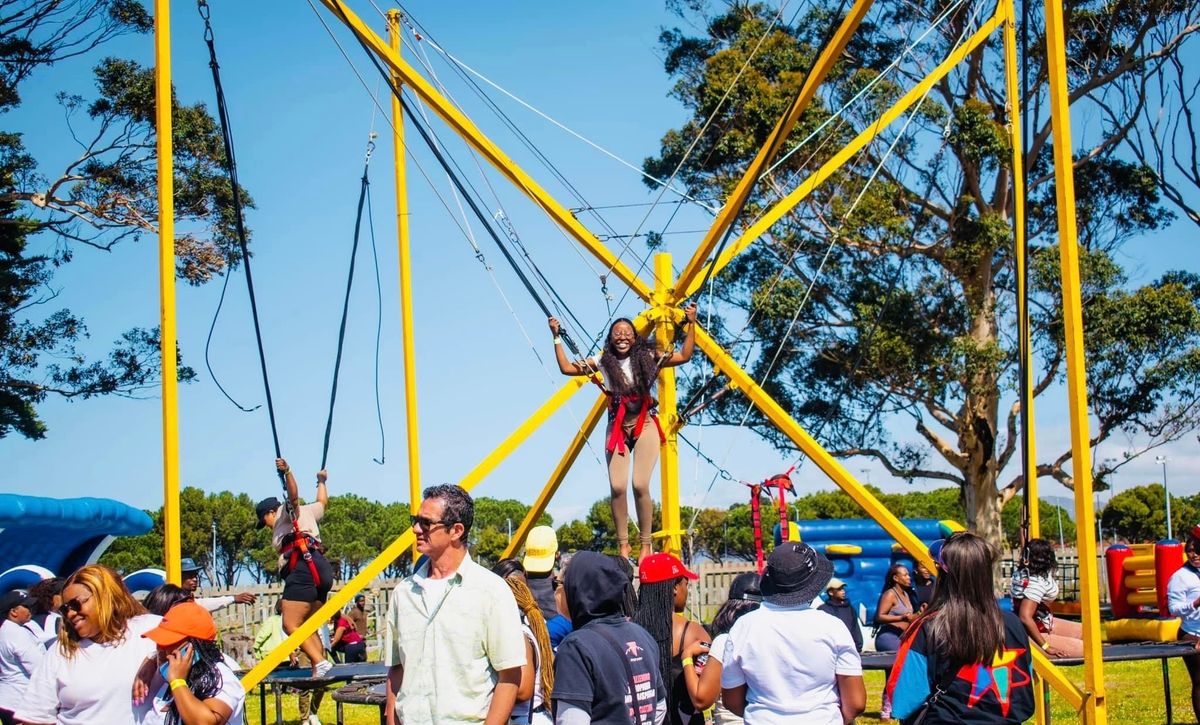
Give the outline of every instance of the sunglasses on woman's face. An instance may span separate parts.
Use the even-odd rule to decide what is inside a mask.
[[[64,618],[68,617],[71,611],[81,612],[83,604],[91,599],[91,595],[84,597],[76,597],[63,603],[59,608],[60,615]]]

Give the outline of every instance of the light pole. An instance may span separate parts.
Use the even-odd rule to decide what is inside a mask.
[[[1167,539],[1173,539],[1173,530],[1171,514],[1171,499],[1167,479],[1167,462],[1170,460],[1165,456],[1156,456],[1155,461],[1161,465],[1163,470],[1163,484],[1166,502],[1166,511]]]
[[[211,565],[210,580],[210,585],[216,587],[217,557],[217,524],[214,518],[211,523],[212,541],[210,567]]]

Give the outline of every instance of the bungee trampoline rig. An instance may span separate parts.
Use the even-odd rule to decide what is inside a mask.
[[[1017,16],[1014,0],[983,0],[993,10],[931,72],[901,96],[869,126],[738,234],[734,227],[756,184],[770,171],[788,137],[873,4],[873,0],[855,0],[836,22],[794,99],[718,211],[698,247],[676,277],[669,253],[656,254],[650,279],[643,279],[490,139],[435,86],[401,56],[401,12],[388,11],[386,41],[340,0],[319,0],[330,16],[349,29],[391,92],[392,140],[394,153],[409,494],[414,513],[420,497],[418,429],[406,181],[405,116],[424,137],[426,130],[413,113],[413,103],[432,113],[536,205],[584,251],[608,268],[601,285],[618,280],[647,306],[633,321],[640,335],[653,331],[660,346],[669,346],[683,314],[679,306],[704,288],[707,282],[902,115],[918,106],[933,87],[997,32],[1002,35],[1014,192],[1013,209],[1021,380],[1022,465],[1026,471],[1035,471],[1032,376],[1027,303],[1022,124],[1019,101]],[[1083,682],[1079,685],[1035,648],[1033,654],[1038,688],[1049,686],[1077,711],[1082,722],[1099,725],[1108,722],[1101,642],[1091,455],[1085,366],[1063,10],[1060,0],[1045,0],[1044,14],[1065,331],[1067,377],[1084,646]],[[720,374],[843,491],[917,559],[932,564],[921,541],[808,432],[697,321],[695,343]],[[161,321],[162,370],[176,369],[176,345],[170,1],[154,0]],[[664,436],[660,457],[662,530],[654,533],[663,549],[679,554],[685,528],[680,519],[678,447],[683,422],[673,369],[665,368],[658,379],[658,402]],[[164,550],[169,582],[180,580],[178,383],[174,374],[162,374]],[[409,529],[331,596],[322,608],[242,678],[247,690],[256,685],[337,610],[415,544]],[[471,490],[576,394],[591,385],[588,376],[570,378],[457,483]],[[517,551],[581,452],[607,408],[607,397],[599,394],[509,544],[505,557]],[[1028,535],[1038,536],[1037,506],[1027,506]],[[1037,501],[1037,476],[1025,475],[1026,501]],[[548,313],[535,283],[521,275],[526,288]],[[1045,722],[1044,697],[1037,697],[1037,722]]]

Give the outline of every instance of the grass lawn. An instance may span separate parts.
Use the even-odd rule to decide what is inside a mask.
[[[1166,722],[1160,662],[1150,661],[1106,663],[1105,674],[1108,691],[1109,721],[1115,725],[1161,725]],[[1170,662],[1170,674],[1173,698],[1174,718],[1176,723],[1195,723],[1190,704],[1190,684],[1182,661],[1174,657]],[[866,725],[878,723],[879,704],[883,681],[882,672],[867,672],[868,710],[857,722]],[[351,725],[377,725],[379,721],[377,708],[357,705],[345,705],[345,722]],[[1075,713],[1059,698],[1052,694],[1051,721],[1062,723],[1076,722]],[[293,725],[298,722],[295,695],[285,695],[283,708],[284,722]],[[327,694],[318,715],[325,725],[336,723],[335,706],[331,696]],[[256,693],[247,700],[246,723],[260,725],[258,697]],[[274,699],[268,694],[268,724],[274,723]],[[1068,670],[1078,676],[1082,676],[1082,667]]]

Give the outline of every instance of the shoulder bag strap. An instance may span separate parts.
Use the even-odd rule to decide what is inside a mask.
[[[632,669],[621,643],[601,624],[591,629],[597,633],[606,641],[607,641],[618,656],[623,666],[630,695],[631,710],[635,713],[630,721],[636,725],[640,724],[640,718],[637,714],[637,705],[638,701],[636,684]]]

